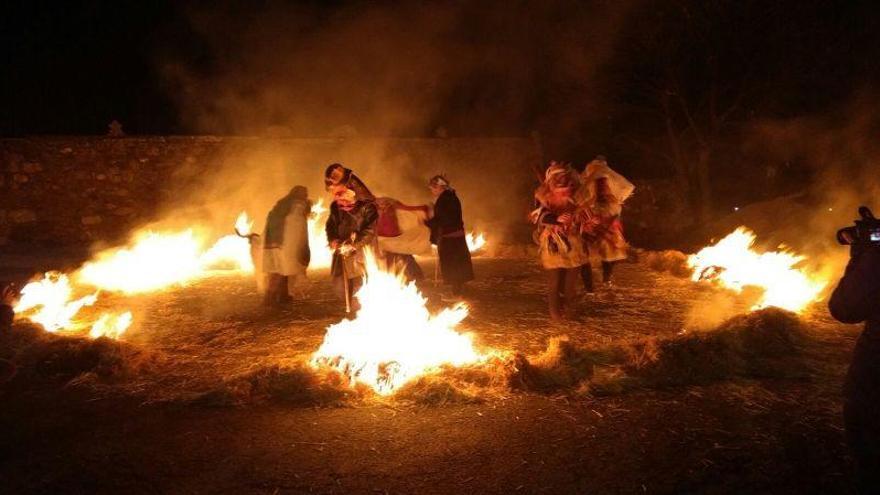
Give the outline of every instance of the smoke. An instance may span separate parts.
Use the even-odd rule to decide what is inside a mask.
[[[225,2],[208,7],[190,7],[181,12],[193,36],[185,50],[173,45],[158,49],[156,58],[169,94],[176,102],[183,127],[199,133],[260,137],[256,139],[237,138],[209,158],[211,170],[168,207],[168,217],[205,218],[215,228],[223,228],[243,208],[259,218],[295,184],[307,185],[315,198],[322,192],[321,173],[330,162],[341,162],[350,167],[377,193],[412,203],[428,203],[427,178],[440,171],[448,174],[464,203],[466,228],[486,228],[493,237],[512,235],[521,226],[530,203],[534,172],[543,160],[540,142],[533,131],[578,139],[585,120],[604,118],[595,76],[610,55],[616,32],[634,2],[602,2],[589,6],[570,1],[532,3],[488,2],[444,2],[409,4],[356,2],[335,7],[293,6],[279,2],[249,3]],[[504,141],[501,136],[520,136],[520,141]],[[456,139],[464,136],[488,138],[480,140]]]
[[[617,30],[634,2],[602,2],[589,6],[573,1],[537,2],[438,2],[426,4],[354,3],[336,8],[295,6],[270,1],[259,6],[231,2],[186,11],[186,17],[198,43],[197,55],[181,54],[177,48],[165,50],[159,64],[187,128],[214,134],[314,136],[431,136],[436,132],[454,135],[521,135],[542,127],[574,129],[600,103],[595,82],[598,68],[609,58]]]
[[[848,250],[836,243],[835,234],[838,229],[852,224],[860,204],[880,209],[880,177],[876,165],[880,159],[880,145],[876,138],[880,129],[880,121],[877,117],[876,92],[862,91],[833,109],[820,114],[796,118],[760,121],[749,130],[744,147],[754,156],[759,156],[776,175],[774,179],[788,189],[789,195],[744,210],[741,214],[731,216],[730,220],[748,224],[771,245],[782,243],[807,256],[810,268],[828,276],[832,281],[841,274],[848,257]]]

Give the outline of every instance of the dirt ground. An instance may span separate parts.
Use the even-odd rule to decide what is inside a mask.
[[[104,297],[95,310],[130,307],[137,321],[124,340],[150,364],[142,370],[103,381],[92,376],[47,376],[27,367],[0,391],[0,485],[5,493],[267,493],[852,493],[851,464],[843,440],[840,388],[850,352],[860,328],[833,323],[821,302],[800,318],[819,350],[803,362],[804,372],[790,376],[739,377],[696,384],[636,387],[616,394],[595,394],[578,388],[542,393],[512,390],[471,401],[451,401],[430,405],[407,401],[352,398],[332,403],[298,402],[238,392],[243,377],[304,361],[320,344],[326,327],[343,317],[341,305],[332,297],[326,272],[315,274],[309,298],[283,310],[264,309],[250,279],[217,277],[164,293],[134,298]],[[534,261],[517,259],[476,259],[477,278],[467,297],[472,312],[463,324],[481,346],[533,355],[545,349],[551,336],[567,335],[574,345],[602,345],[649,336],[668,338],[680,333],[695,302],[710,300],[719,291],[636,264],[618,265],[614,287],[582,302],[580,321],[567,325],[548,323],[544,298],[544,275]],[[427,282],[423,289],[433,307],[440,307],[439,289]],[[426,261],[425,273],[433,273],[433,263]]]

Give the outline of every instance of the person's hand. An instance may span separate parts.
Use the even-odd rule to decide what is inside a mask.
[[[354,246],[348,243],[344,243],[339,249],[340,254],[345,257],[349,256],[355,252],[356,250]]]
[[[12,284],[9,284],[0,289],[0,304],[10,306],[14,306],[15,302],[18,297],[19,293]]]

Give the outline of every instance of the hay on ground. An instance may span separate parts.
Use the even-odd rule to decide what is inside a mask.
[[[161,357],[157,353],[144,350],[136,346],[104,337],[96,339],[80,336],[73,336],[53,334],[36,327],[27,325],[16,325],[12,332],[4,337],[2,347],[2,357],[14,363],[18,372],[14,380],[37,382],[49,382],[65,384],[83,375],[91,376],[93,381],[110,382],[119,381],[152,370]]]
[[[795,314],[776,308],[769,308],[729,319],[715,330],[683,334],[667,339],[646,339],[629,345],[624,349],[627,355],[626,370],[631,375],[651,384],[685,384],[702,383],[737,377],[774,377],[803,376],[803,351],[808,338],[805,328]]]
[[[693,270],[688,266],[687,261],[688,257],[685,253],[675,250],[665,250],[661,251],[646,251],[641,253],[640,258],[649,268],[657,272],[668,273],[680,278],[689,278],[692,274]]]
[[[237,406],[270,401],[299,406],[322,406],[341,405],[369,394],[365,388],[359,387],[352,388],[341,374],[332,371],[314,370],[305,363],[299,363],[292,366],[268,366],[246,374],[226,380],[215,389],[199,395],[195,398],[194,403],[212,406]]]

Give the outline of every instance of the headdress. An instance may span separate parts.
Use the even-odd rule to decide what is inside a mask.
[[[446,188],[450,188],[450,183],[448,179],[442,174],[438,174],[430,178],[429,185],[434,186],[440,186]]]

